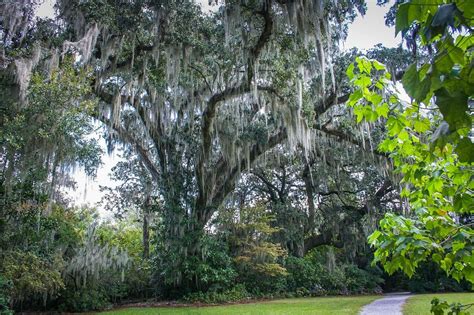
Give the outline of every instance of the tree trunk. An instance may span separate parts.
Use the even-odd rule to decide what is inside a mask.
[[[148,196],[145,206],[143,210],[143,226],[142,230],[143,240],[143,256],[144,260],[149,258],[149,215],[150,199]]]
[[[305,227],[305,233],[313,233],[315,223],[315,219],[316,211],[314,201],[314,189],[311,177],[311,172],[309,163],[305,161],[305,167],[302,175],[305,185],[305,190],[307,198],[308,208],[308,221]]]

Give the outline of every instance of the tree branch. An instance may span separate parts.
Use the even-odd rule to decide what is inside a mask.
[[[203,113],[202,118],[202,127],[201,131],[202,143],[202,148],[196,168],[196,172],[198,180],[198,190],[201,198],[207,198],[202,181],[205,177],[207,164],[211,150],[212,138],[212,125],[215,118],[219,103],[228,99],[250,92],[250,89],[254,74],[254,62],[258,59],[261,52],[270,39],[273,27],[273,20],[271,14],[271,0],[267,0],[262,10],[258,13],[262,15],[264,19],[264,25],[263,30],[258,39],[256,44],[251,50],[248,62],[247,75],[247,81],[235,86],[227,88],[222,91],[211,96]],[[260,90],[268,91],[278,96],[277,92],[273,88],[260,86]]]

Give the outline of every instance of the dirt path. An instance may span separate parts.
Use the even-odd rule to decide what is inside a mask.
[[[361,311],[360,315],[402,315],[402,307],[405,302],[408,298],[412,296],[410,293],[404,293],[395,293],[386,295],[382,298],[375,301],[365,306]]]

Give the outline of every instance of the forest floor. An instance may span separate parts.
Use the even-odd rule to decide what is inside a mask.
[[[138,314],[177,315],[222,315],[220,314],[233,315],[272,314],[272,315],[297,314],[305,315],[308,314],[327,315],[331,314],[350,315],[357,314],[360,309],[365,305],[381,297],[372,295],[370,296],[328,297],[284,299],[254,303],[237,304],[216,306],[201,306],[197,307],[193,306],[187,307],[142,307],[122,308],[106,312],[103,314],[115,314],[119,315]]]
[[[379,295],[372,295],[368,296],[346,296],[286,299],[248,303],[213,306],[198,305],[200,306],[191,306],[183,304],[158,304],[154,304],[129,307],[123,307],[102,313],[105,314],[128,315],[134,314],[179,315],[217,315],[224,314],[234,315],[273,314],[280,315],[287,314],[304,315],[308,314],[321,315],[331,314],[352,315],[359,314],[363,307],[377,300],[386,299]],[[450,303],[455,301],[465,304],[474,303],[474,293],[439,293],[437,294],[426,294],[414,295],[408,298],[403,307],[403,315],[430,315],[430,302],[435,297],[446,300]]]

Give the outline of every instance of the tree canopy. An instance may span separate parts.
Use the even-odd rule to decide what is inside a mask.
[[[216,301],[292,291],[300,295],[379,291],[382,271],[368,265],[372,254],[391,274],[400,268],[411,276],[429,257],[456,280],[472,282],[472,181],[473,13],[468,0],[397,1],[385,18],[405,40],[409,49],[377,46],[365,52],[339,49],[355,16],[366,11],[364,0],[228,0],[202,5],[190,0],[57,0],[54,18],[36,18],[37,0],[20,0],[0,3],[1,191],[1,240],[0,286],[3,277],[12,281],[13,304],[18,305],[32,292],[31,307],[37,307],[40,295],[49,296],[51,307],[80,310],[99,308],[108,300],[152,296]],[[70,170],[79,167],[93,177],[103,154],[96,138],[100,134],[106,138],[109,153],[121,145],[125,159],[114,167],[111,177],[119,183],[115,188],[104,187],[103,207],[115,215],[114,223],[98,222],[93,210],[70,209],[60,188],[74,185]],[[395,82],[400,80],[411,101],[402,101]],[[15,245],[15,228],[27,231],[26,240]],[[24,260],[45,273],[36,273],[19,262]],[[30,284],[20,273],[31,275]],[[35,286],[44,281],[50,286]]]

